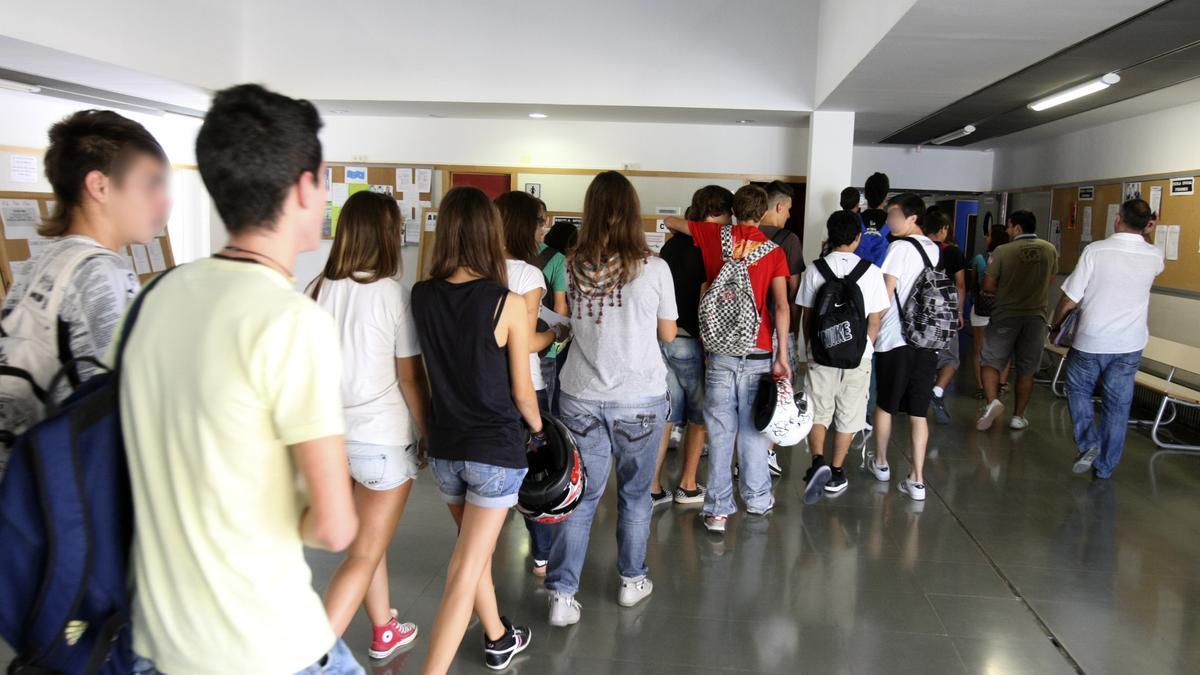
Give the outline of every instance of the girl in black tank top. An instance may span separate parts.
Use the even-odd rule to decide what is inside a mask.
[[[414,285],[411,304],[431,386],[432,407],[428,424],[433,471],[460,532],[449,566],[450,573],[433,628],[425,673],[444,673],[450,668],[474,607],[485,634],[485,660],[490,668],[500,669],[529,644],[530,631],[501,617],[494,601],[475,604],[478,589],[492,587],[490,561],[509,508],[514,505],[527,467],[525,448],[531,437],[545,441],[529,368],[532,331],[522,299],[508,291],[498,212],[483,192],[475,188],[453,188],[442,200],[429,280]]]

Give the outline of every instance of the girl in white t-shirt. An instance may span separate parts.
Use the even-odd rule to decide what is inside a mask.
[[[409,302],[409,292],[399,283],[402,222],[396,202],[387,195],[365,191],[352,195],[341,210],[332,248],[323,273],[310,284],[309,295],[334,316],[339,327],[343,358],[342,396],[346,423],[346,446],[360,523],[358,534],[326,590],[325,604],[333,629],[340,637],[362,603],[374,630],[369,656],[381,660],[416,638],[417,626],[400,622],[390,605],[385,553],[404,510],[415,477],[425,458],[418,439],[425,435],[424,423],[429,405],[425,372]]]

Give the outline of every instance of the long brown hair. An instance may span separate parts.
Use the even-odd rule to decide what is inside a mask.
[[[543,208],[539,199],[523,191],[510,191],[501,195],[494,201],[499,212],[503,229],[503,236],[506,252],[509,257],[532,264],[538,253],[538,243],[536,237],[536,231],[540,224],[540,216]]]
[[[645,259],[651,254],[645,239],[638,195],[630,181],[623,175],[615,171],[605,171],[595,177],[586,191],[583,214],[578,243],[571,257],[572,265],[582,263],[602,268],[611,257],[619,257],[620,285],[626,285],[637,276]]]
[[[507,287],[507,277],[498,210],[480,189],[468,185],[450,189],[439,206],[435,242],[430,276],[436,280],[451,277],[459,268],[465,268],[477,275]]]
[[[331,250],[322,273],[310,285],[310,294],[313,299],[318,298],[322,283],[325,279],[334,280],[349,278],[365,284],[397,276],[402,268],[400,252],[401,238],[401,215],[395,200],[388,195],[367,191],[361,191],[349,196],[340,213]]]

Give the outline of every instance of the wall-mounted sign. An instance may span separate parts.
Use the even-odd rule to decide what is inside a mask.
[[[1170,190],[1169,194],[1172,196],[1188,196],[1194,194],[1195,177],[1178,177],[1170,179]]]
[[[1094,196],[1094,186],[1080,186],[1078,189],[1078,200],[1085,201],[1093,200]]]

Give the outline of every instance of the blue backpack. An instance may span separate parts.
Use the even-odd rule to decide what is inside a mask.
[[[133,506],[119,411],[119,377],[122,354],[146,293],[166,274],[155,277],[129,307],[121,332],[115,367],[92,377],[43,420],[18,438],[0,488],[0,635],[18,653],[7,672],[14,674],[86,673],[129,674],[134,660],[130,622],[129,556],[134,528]]]

